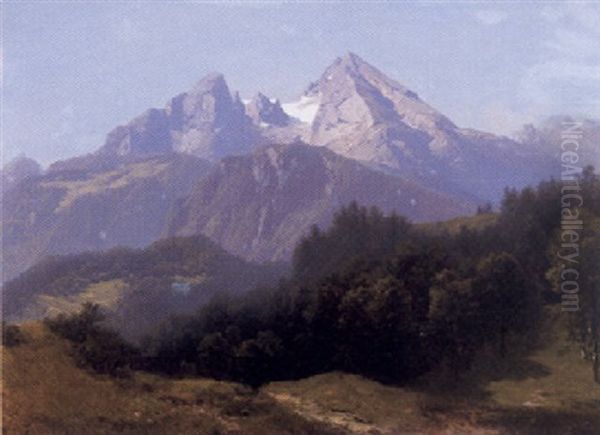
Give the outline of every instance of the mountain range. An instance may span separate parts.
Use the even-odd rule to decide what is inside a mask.
[[[393,80],[351,52],[335,60],[316,81],[312,82],[297,101],[285,103],[258,92],[250,101],[231,91],[222,73],[212,73],[200,80],[193,88],[170,99],[163,108],[153,108],[107,134],[105,143],[94,153],[54,163],[42,173],[33,161],[22,161],[3,170],[3,280],[11,279],[45,256],[106,249],[117,246],[143,247],[163,237],[203,234],[233,254],[254,261],[288,260],[297,241],[314,225],[328,225],[336,209],[352,201],[401,214],[414,221],[435,221],[472,213],[480,203],[498,201],[506,187],[522,187],[559,173],[557,158],[545,146],[554,131],[549,127],[526,127],[518,140],[462,128],[423,101],[416,93]],[[597,159],[598,153],[590,153],[590,161]]]
[[[222,75],[214,73],[204,78],[189,92],[178,95],[169,101],[164,109],[151,109],[125,126],[118,127],[109,134],[101,152],[113,155],[135,155],[172,151],[192,154],[210,161],[217,161],[224,156],[246,154],[260,144],[302,142],[310,145],[324,147],[336,153],[380,170],[449,194],[484,200],[497,200],[507,186],[520,187],[546,177],[552,172],[554,160],[547,155],[508,138],[458,127],[449,119],[420,99],[416,93],[391,79],[356,55],[349,53],[334,61],[317,81],[311,83],[298,101],[282,105],[277,99],[271,99],[260,93],[250,100],[242,101],[236,92],[233,96]]]

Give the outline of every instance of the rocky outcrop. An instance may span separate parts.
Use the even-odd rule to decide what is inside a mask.
[[[251,150],[253,145],[257,140],[251,120],[245,113],[245,107],[238,95],[232,96],[223,76],[215,73],[207,76],[198,82],[192,90],[172,98],[165,109],[151,109],[125,126],[120,126],[108,134],[105,145],[101,148],[100,153],[120,156],[129,155],[150,155],[158,153],[181,152],[214,161],[228,155],[242,154]]]
[[[169,121],[164,110],[156,109],[149,109],[143,114],[124,126],[119,126],[109,133],[103,151],[114,155],[121,156],[147,154],[168,153],[172,151],[169,126]]]
[[[291,121],[290,117],[284,112],[279,101],[280,100],[271,100],[259,92],[249,103],[246,107],[246,112],[257,126],[263,127],[274,126],[281,127],[289,125]]]
[[[225,156],[241,154],[249,152],[256,141],[255,135],[250,118],[246,116],[244,106],[238,94],[232,97],[223,76],[219,74],[211,74],[200,81],[191,92],[182,94],[172,99],[165,110],[169,118],[172,140],[173,151],[191,154],[213,161],[217,160]]]

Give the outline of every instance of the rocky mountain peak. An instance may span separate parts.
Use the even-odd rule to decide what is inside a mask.
[[[196,83],[192,89],[192,93],[219,92],[229,94],[229,89],[226,82],[224,75],[221,73],[215,72],[211,72],[203,77]]]
[[[309,88],[310,95],[319,95],[321,104],[313,122],[310,142],[327,146],[337,152],[352,158],[369,161],[398,169],[397,160],[399,155],[404,154],[408,151],[411,155],[427,152],[439,153],[452,152],[455,147],[450,137],[457,128],[451,121],[426,103],[413,91],[387,76],[354,53],[348,53],[333,62],[325,71],[319,80]]]
[[[347,74],[351,74],[360,75],[364,70],[369,69],[375,69],[360,57],[352,52],[348,52],[342,56],[337,58],[336,59],[329,69],[340,69],[344,70]]]
[[[217,160],[227,155],[244,153],[250,150],[255,140],[250,119],[245,113],[245,108],[238,95],[232,96],[224,76],[219,73],[210,73],[195,84],[191,90],[178,95],[170,100],[164,109],[151,109],[124,126],[118,127],[108,134],[106,142],[100,153],[121,155],[162,153],[175,151],[194,155],[210,160]]]
[[[403,121],[415,129],[423,126],[426,117],[444,120],[448,127],[454,127],[454,124],[419,98],[418,94],[389,77],[354,53],[349,52],[335,60],[325,71],[319,80],[311,86],[310,93],[320,92],[326,94],[342,94],[357,93],[370,107],[381,110],[385,106],[399,114]]]
[[[502,171],[510,172],[509,180],[515,179],[514,163],[507,153],[507,149],[519,152],[517,142],[457,127],[452,121],[429,105],[412,90],[389,77],[356,54],[350,52],[336,59],[297,101],[283,103],[259,93],[244,104],[237,93],[232,94],[223,75],[219,73],[209,73],[190,90],[171,99],[164,109],[153,109],[109,133],[103,152],[115,155],[140,155],[156,153],[181,152],[216,161],[225,156],[249,153],[259,144],[286,143],[299,139],[311,145],[323,146],[338,154],[405,177],[443,189],[451,184],[460,186],[454,191],[479,191],[472,186],[480,182],[481,174],[493,174],[498,162],[490,163],[490,158],[502,161]],[[495,198],[507,184],[506,180],[486,180],[487,185],[495,186],[481,196]]]
[[[191,91],[179,95],[171,100],[166,109],[167,113],[171,119],[171,125],[176,129],[182,129],[197,128],[204,126],[208,123],[221,123],[228,118],[231,112],[234,111],[234,100],[222,74],[211,73],[196,83]]]
[[[403,176],[435,188],[455,192],[475,192],[485,198],[498,198],[506,185],[523,185],[531,176],[525,180],[524,171],[515,169],[514,154],[519,152],[518,143],[507,139],[459,128],[449,119],[422,100],[416,93],[392,79],[353,53],[348,53],[334,61],[316,82],[311,84],[304,97],[318,100],[318,109],[310,125],[310,131],[305,140],[312,145],[325,146],[336,153]],[[505,179],[498,179],[497,172],[508,174]]]
[[[284,126],[290,123],[290,118],[283,110],[278,99],[270,99],[261,93],[259,91],[252,99],[246,107],[246,112],[254,122],[260,126]]]

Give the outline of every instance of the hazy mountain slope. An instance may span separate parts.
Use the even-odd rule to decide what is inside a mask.
[[[538,124],[527,124],[516,134],[519,140],[525,147],[550,156],[559,166],[560,162],[560,156],[563,151],[561,144],[565,139],[564,134],[571,134],[580,147],[576,150],[579,158],[577,165],[581,166],[590,165],[600,169],[600,121],[592,119],[575,120],[568,116],[556,116],[545,119]],[[574,151],[576,146],[572,143],[564,148],[569,151]]]
[[[10,279],[45,255],[70,253],[98,249],[104,249],[119,245],[138,247],[144,246],[158,239],[163,230],[168,212],[177,197],[185,195],[193,184],[206,173],[208,166],[206,162],[192,156],[182,155],[164,155],[139,159],[120,159],[111,157],[109,161],[97,156],[89,156],[55,165],[43,176],[27,180],[5,194],[3,200],[2,232],[4,280]]]
[[[259,261],[288,258],[297,241],[314,223],[324,226],[329,223],[335,210],[356,200],[361,205],[378,207],[387,213],[395,212],[418,221],[442,219],[471,213],[475,209],[472,203],[424,188],[414,183],[373,170],[355,161],[344,158],[324,148],[298,144],[265,146],[250,155],[224,159],[193,190],[188,198],[180,201],[174,209],[166,235],[187,235],[199,233],[205,234],[229,251],[247,258]]]
[[[4,280],[10,279],[48,254],[63,254],[121,246],[142,247],[164,236],[205,234],[234,254],[259,261],[287,259],[300,237],[314,224],[326,225],[336,209],[354,200],[362,204],[379,206],[386,212],[397,212],[417,221],[436,220],[472,213],[475,203],[438,193],[413,183],[372,170],[357,162],[340,157],[324,148],[296,144],[263,148],[250,155],[226,159],[209,172],[207,163],[193,156],[178,154],[145,156],[131,155],[120,157],[100,154],[85,156],[53,164],[45,175],[26,181],[5,195],[3,216]]]
[[[142,250],[118,248],[105,252],[85,253],[63,257],[48,258],[34,266],[15,279],[5,284],[3,291],[3,317],[10,320],[24,320],[37,319],[63,312],[78,312],[84,302],[98,303],[109,313],[111,322],[128,337],[138,337],[170,315],[194,312],[198,307],[218,294],[240,294],[261,285],[270,285],[281,275],[282,269],[277,266],[260,266],[251,264],[229,254],[205,237],[196,237],[161,240]]]
[[[12,188],[27,179],[41,175],[42,169],[38,163],[34,160],[24,156],[20,156],[5,164],[3,168],[0,171],[0,180],[2,193]]]

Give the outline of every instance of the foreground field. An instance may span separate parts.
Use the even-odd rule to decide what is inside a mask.
[[[240,385],[201,379],[171,380],[137,372],[131,380],[117,380],[92,374],[75,366],[69,355],[69,344],[48,332],[43,325],[37,323],[24,326],[28,342],[10,349],[4,349],[3,357],[4,361],[3,398],[5,433],[14,434],[79,433],[123,433],[127,434],[148,433],[241,433],[267,433],[282,433],[290,429],[290,433],[305,433],[326,432],[321,424],[309,422],[278,404],[266,394],[254,392]]]
[[[28,342],[3,350],[3,431],[8,434],[89,433],[191,433],[206,434],[229,433],[251,434],[422,433],[524,433],[591,434],[600,432],[600,386],[592,385],[590,368],[567,343],[558,324],[549,328],[543,341],[550,344],[527,355],[516,356],[501,363],[483,359],[473,370],[469,378],[472,382],[461,381],[458,386],[440,386],[441,382],[433,377],[421,380],[415,385],[399,387],[389,386],[346,373],[329,373],[298,381],[274,382],[255,392],[241,385],[204,379],[169,379],[138,372],[129,380],[116,380],[77,368],[69,355],[69,344],[51,334],[38,322],[22,327]]]

